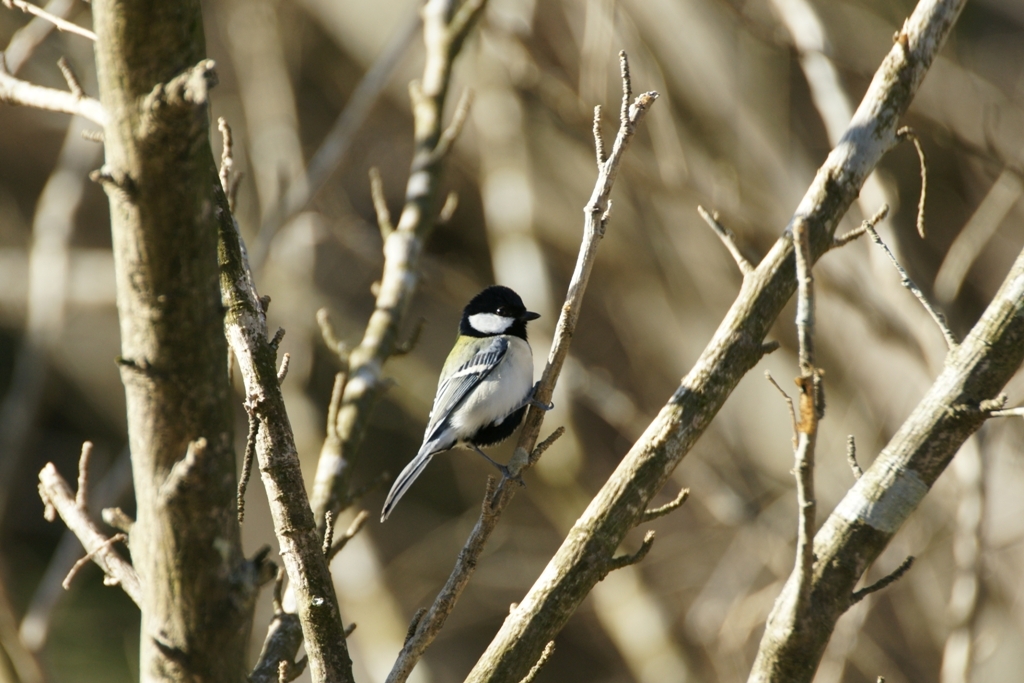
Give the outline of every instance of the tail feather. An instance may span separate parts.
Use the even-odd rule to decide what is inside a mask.
[[[386,498],[381,515],[381,522],[385,521],[399,501],[430,462],[434,454],[438,451],[430,447],[433,443],[428,443],[423,446],[418,453],[399,474]]]

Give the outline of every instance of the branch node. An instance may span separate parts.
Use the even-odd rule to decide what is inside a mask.
[[[689,497],[690,492],[690,488],[683,488],[673,501],[659,507],[647,510],[642,514],[638,524],[646,523],[666,515],[674,511],[683,505]]]
[[[851,607],[859,602],[872,593],[882,590],[901,578],[911,567],[915,560],[915,556],[908,556],[906,560],[895,570],[875,583],[869,586],[856,591],[851,595]]]
[[[743,276],[747,276],[754,271],[754,267],[750,262],[742,253],[736,243],[734,234],[720,223],[717,212],[711,214],[699,204],[697,208],[699,214],[712,229],[723,243],[732,256]]]
[[[206,454],[208,443],[204,437],[200,437],[189,443],[185,456],[173,465],[170,472],[160,488],[160,494],[165,501],[178,495],[191,484],[197,483],[200,478],[200,463]]]
[[[113,507],[109,508],[104,508],[101,512],[101,517],[106,524],[125,533],[130,537],[134,524],[134,520],[119,507]]]
[[[344,634],[346,638],[350,637],[357,627],[357,623],[353,622],[348,626],[344,630]]]
[[[779,349],[781,345],[779,341],[775,340],[770,340],[772,341],[761,343],[759,351],[761,357],[768,355]]]

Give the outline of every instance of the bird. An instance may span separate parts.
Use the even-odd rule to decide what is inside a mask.
[[[479,447],[494,445],[508,438],[519,425],[528,406],[532,403],[545,410],[551,407],[534,401],[533,364],[532,351],[527,339],[527,324],[541,315],[527,310],[520,296],[508,287],[492,285],[473,297],[463,310],[457,339],[442,368],[422,444],[416,455],[399,474],[386,498],[381,515],[381,522],[386,520],[398,502],[436,454],[444,452],[458,445],[468,446],[484,457],[508,477],[507,469],[487,456]]]

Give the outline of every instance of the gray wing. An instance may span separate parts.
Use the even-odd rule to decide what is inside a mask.
[[[497,367],[505,356],[509,347],[509,341],[503,337],[494,337],[490,343],[480,348],[474,356],[450,373],[441,372],[448,375],[445,380],[439,385],[432,408],[429,423],[425,431],[424,442],[431,442],[438,438],[448,425],[448,419],[451,414],[461,403],[469,393]]]
[[[496,368],[506,354],[509,344],[507,339],[496,337],[490,343],[484,346],[468,361],[448,374],[447,362],[441,376],[447,376],[438,387],[424,441],[418,453],[402,471],[396,479],[385,501],[380,521],[386,520],[399,500],[407,491],[429,463],[433,455],[454,445],[452,435],[444,433],[450,427],[448,419],[453,411],[473,389]]]

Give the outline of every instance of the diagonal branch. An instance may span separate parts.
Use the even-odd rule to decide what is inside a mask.
[[[763,339],[795,289],[793,242],[788,230],[742,284],[740,294],[702,355],[638,442],[634,445],[580,519],[515,612],[508,617],[467,680],[512,683],[522,679],[545,645],[558,633],[601,576],[592,558],[609,556],[632,528],[675,468],[694,445],[742,377],[755,366],[764,353]],[[812,262],[830,249],[836,227],[881,157],[896,144],[897,121],[905,112],[964,4],[964,0],[924,0],[906,23],[901,37],[880,66],[847,130],[818,173],[795,213],[808,223]]]

